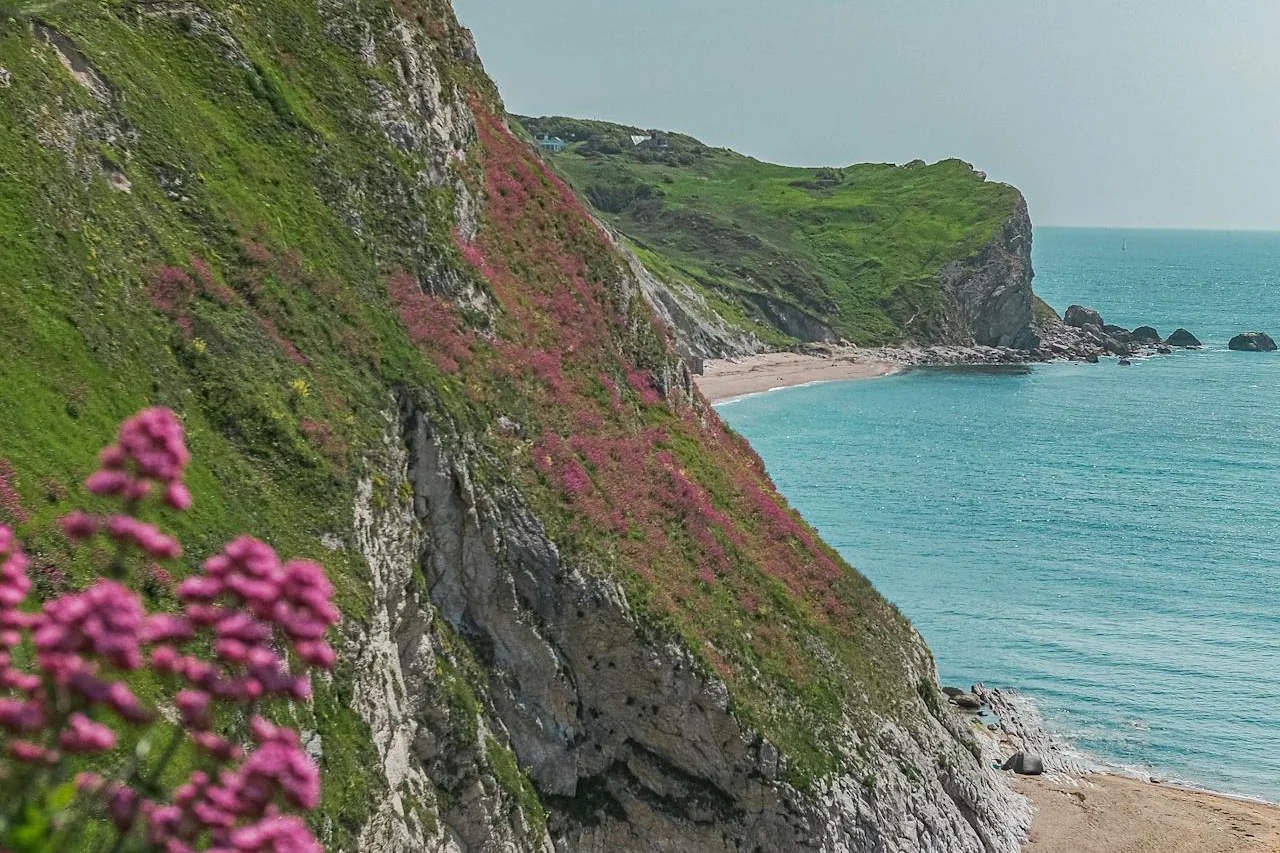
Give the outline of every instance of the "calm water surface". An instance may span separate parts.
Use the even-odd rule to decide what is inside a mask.
[[[1099,309],[1109,323],[1155,325],[1164,335],[1183,325],[1206,342],[1206,350],[1118,365],[1045,365],[1027,371],[986,373],[924,370],[887,379],[790,389],[723,404],[720,413],[759,450],[784,495],[852,562],[913,620],[933,649],[945,683],[1014,685],[1035,696],[1048,721],[1101,759],[1222,790],[1280,800],[1280,354],[1232,353],[1225,343],[1236,332],[1261,328],[1280,338],[1280,234],[1252,234],[1041,229],[1036,232],[1036,290],[1059,311],[1074,301]]]

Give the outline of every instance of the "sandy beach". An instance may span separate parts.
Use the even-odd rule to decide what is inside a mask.
[[[1014,786],[1032,801],[1036,809],[1030,835],[1023,847],[1024,853],[1273,853],[1280,850],[1280,806],[1268,805],[1117,776],[1089,775],[1078,778],[1014,777]]]
[[[710,401],[715,402],[774,389],[818,382],[873,378],[901,371],[903,366],[876,357],[875,353],[850,349],[836,350],[829,356],[812,355],[789,352],[768,353],[734,359],[709,360],[705,363],[703,375],[696,377],[696,385]]]

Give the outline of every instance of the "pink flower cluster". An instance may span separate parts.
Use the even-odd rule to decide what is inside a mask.
[[[86,481],[86,488],[94,494],[122,496],[128,503],[135,504],[149,494],[154,484],[164,488],[164,501],[176,510],[187,510],[191,504],[190,494],[181,479],[190,456],[185,446],[183,427],[171,410],[163,408],[151,408],[126,419],[120,428],[117,443],[104,448],[99,457],[101,468]]]
[[[305,559],[282,562],[267,544],[245,536],[235,540],[175,590],[182,612],[147,614],[139,595],[115,579],[100,579],[85,589],[49,601],[35,614],[22,609],[32,586],[25,573],[29,563],[9,527],[0,525],[0,747],[21,766],[42,765],[52,769],[19,785],[57,784],[64,754],[107,753],[117,748],[117,733],[106,721],[112,716],[132,725],[150,724],[159,716],[132,693],[124,678],[145,666],[178,686],[171,700],[182,726],[171,731],[165,764],[183,738],[206,755],[205,767],[167,797],[147,797],[166,765],[151,769],[146,786],[140,767],[124,780],[82,775],[79,790],[96,797],[122,837],[138,827],[147,849],[175,853],[205,849],[227,853],[318,853],[321,849],[304,822],[284,809],[314,810],[320,798],[319,772],[293,731],[252,715],[253,748],[246,754],[230,736],[215,729],[215,707],[220,703],[252,709],[265,696],[304,700],[311,696],[307,667],[331,668],[336,656],[324,637],[339,618],[323,568]],[[167,506],[183,510],[192,502],[182,480],[189,458],[178,419],[166,409],[149,409],[123,423],[117,442],[101,453],[102,466],[85,484],[93,493],[120,497],[131,509],[158,487]],[[61,521],[73,542],[106,533],[122,551],[136,549],[157,560],[180,556],[178,541],[130,515],[95,516],[75,512]],[[29,668],[18,665],[12,652],[28,643],[35,654]],[[0,851],[9,846],[4,834],[10,803],[0,802]],[[291,649],[299,663],[293,667],[281,649]]]
[[[282,805],[308,811],[318,806],[320,794],[319,773],[292,730],[276,726],[255,715],[250,726],[257,747],[238,767],[224,769],[215,776],[197,770],[175,791],[171,802],[163,803],[143,797],[133,788],[117,782],[108,782],[93,774],[83,774],[78,781],[81,789],[104,799],[109,819],[123,832],[141,820],[146,826],[146,838],[154,848],[171,853],[193,851],[199,840],[207,834],[212,843],[210,851],[261,851],[267,853],[321,850],[308,829],[299,818],[281,815]]]

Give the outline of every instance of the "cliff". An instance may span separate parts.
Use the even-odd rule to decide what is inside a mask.
[[[597,216],[619,231],[661,283],[655,301],[683,344],[699,356],[729,356],[809,342],[848,340],[859,345],[981,345],[1036,350],[1031,311],[1031,226],[1024,198],[1013,186],[992,182],[964,162],[853,165],[841,168],[791,168],[764,163],[726,149],[714,149],[689,136],[586,120],[554,118],[520,118],[531,135],[560,137],[571,144],[565,152],[547,152],[547,159],[592,205]]]
[[[110,556],[74,560],[54,520],[84,499],[77,484],[122,415],[154,403],[181,414],[197,461],[189,476],[196,506],[180,532],[197,546],[172,572],[180,576],[234,533],[247,532],[328,566],[344,615],[339,667],[310,702],[272,710],[304,730],[325,782],[316,828],[327,849],[353,851],[719,851],[738,850],[1015,851],[1028,810],[983,761],[966,724],[939,699],[931,656],[911,626],[784,504],[754,454],[699,397],[644,295],[656,287],[509,127],[471,41],[444,0],[248,0],[238,3],[68,1],[5,6],[0,22],[0,288],[0,519],[20,527],[42,596],[85,584]],[[159,574],[150,603],[172,600]]]

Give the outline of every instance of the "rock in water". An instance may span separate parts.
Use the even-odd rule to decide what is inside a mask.
[[[1157,346],[1157,353],[1163,355],[1168,355],[1172,353],[1172,349],[1170,347],[1163,345]]]
[[[1021,775],[1041,775],[1044,771],[1042,759],[1038,756],[1019,751],[1015,753],[1001,766],[1001,770],[1010,770]]]
[[[944,686],[941,691],[949,698],[953,698],[966,692],[965,690],[954,687]]]
[[[1118,362],[1119,366],[1128,366],[1132,365],[1132,361],[1127,358],[1120,358]]]
[[[1110,324],[1103,325],[1103,332],[1108,336],[1123,343],[1128,343],[1133,340],[1133,336],[1131,332],[1123,327]]]
[[[1144,325],[1135,329],[1130,333],[1133,340],[1138,343],[1151,344],[1158,344],[1163,340],[1157,330],[1153,327]]]
[[[1201,342],[1191,333],[1187,330],[1183,328],[1178,328],[1165,342],[1168,346],[1184,348],[1198,348],[1202,346]]]
[[[1078,305],[1070,305],[1064,316],[1064,321],[1067,325],[1080,328],[1090,324],[1100,328],[1104,326],[1103,320],[1099,312],[1093,309]]]
[[[1270,352],[1278,349],[1275,342],[1267,333],[1255,331],[1238,334],[1229,341],[1229,349],[1237,351],[1260,352]]]
[[[965,709],[974,710],[980,709],[982,704],[979,698],[970,693],[960,693],[952,697],[952,700],[960,707]]]

